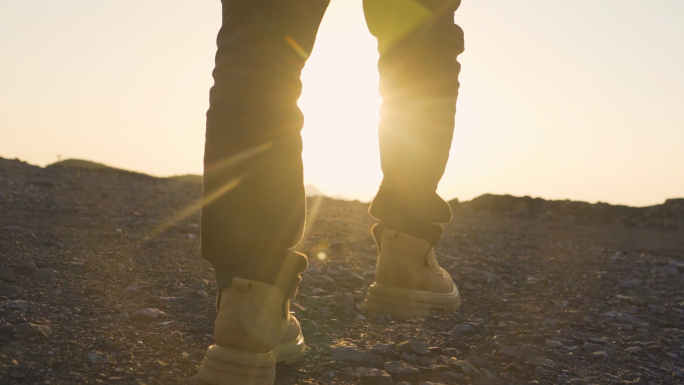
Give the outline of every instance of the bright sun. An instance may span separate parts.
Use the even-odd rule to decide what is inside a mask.
[[[314,184],[324,192],[333,195],[352,196],[367,200],[372,198],[382,178],[379,159],[377,133],[381,100],[377,90],[378,83],[376,42],[367,30],[358,2],[332,2],[320,29],[316,45],[302,75],[304,87],[299,104],[305,115],[305,124],[303,129],[305,182]]]

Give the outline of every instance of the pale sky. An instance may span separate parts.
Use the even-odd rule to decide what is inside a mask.
[[[458,58],[463,66],[456,128],[450,161],[438,192],[445,198],[466,200],[485,193],[540,196],[544,198],[610,202],[640,206],[660,203],[669,197],[684,197],[684,0],[464,0],[455,20],[466,32],[466,51]],[[215,36],[221,23],[219,0],[63,0],[59,2],[0,0],[0,157],[17,158],[42,166],[63,158],[79,158],[160,176],[202,172],[205,118],[215,50]],[[305,180],[328,194],[369,201],[381,178],[377,148],[378,98],[375,41],[366,29],[359,0],[332,0],[318,37],[317,44],[303,74],[304,90],[299,104],[305,112],[304,143]]]

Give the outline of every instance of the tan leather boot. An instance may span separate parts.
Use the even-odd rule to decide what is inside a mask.
[[[380,252],[376,265],[375,282],[370,286],[363,305],[365,309],[402,318],[414,318],[428,315],[432,309],[447,311],[456,310],[460,305],[460,296],[457,288],[448,272],[439,266],[435,258],[434,248],[427,240],[396,231],[385,229],[382,234]]]
[[[234,278],[231,287],[222,291],[218,315],[215,321],[215,344],[209,347],[199,371],[199,377],[206,383],[214,385],[273,385],[275,378],[275,367],[277,362],[292,363],[302,358],[305,351],[304,340],[299,323],[289,311],[289,300],[278,287],[255,281]]]

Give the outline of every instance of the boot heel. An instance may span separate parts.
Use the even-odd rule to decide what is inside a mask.
[[[274,350],[274,354],[276,357],[276,363],[288,365],[292,364],[302,359],[305,355],[306,349],[303,336],[300,335],[297,339],[284,343],[277,345]]]
[[[275,373],[276,359],[273,352],[267,353],[248,353],[220,347],[216,345],[212,345],[208,350],[199,370],[198,376],[204,383],[214,385],[273,385],[275,380]]]

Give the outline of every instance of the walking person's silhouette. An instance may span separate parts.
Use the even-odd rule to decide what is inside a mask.
[[[211,384],[273,384],[276,361],[294,362],[304,354],[304,341],[297,321],[289,312],[289,300],[293,298],[307,263],[305,255],[290,250],[301,240],[305,216],[305,200],[301,154],[303,117],[296,103],[301,93],[300,74],[315,42],[316,32],[330,0],[222,0],[223,22],[217,41],[216,63],[207,116],[203,207],[201,223],[202,254],[215,268],[219,296],[215,338],[200,369],[200,378]],[[456,309],[461,300],[449,274],[438,266],[433,249],[441,237],[442,225],[451,219],[450,207],[435,191],[445,170],[453,133],[460,66],[456,59],[463,50],[463,32],[452,20],[461,0],[363,0],[363,6],[369,30],[378,39],[380,91],[383,100],[379,133],[383,181],[369,211],[380,222],[371,229],[380,249],[375,282],[370,288],[364,306],[370,310],[404,317],[427,314],[432,309]]]

